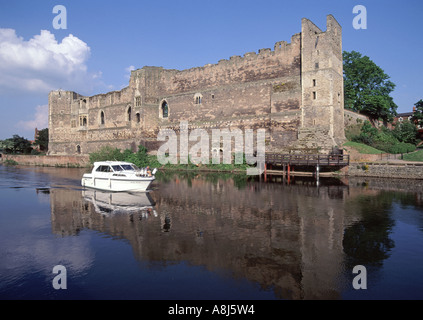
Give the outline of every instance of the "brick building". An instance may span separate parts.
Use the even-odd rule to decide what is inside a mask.
[[[129,86],[121,90],[88,97],[71,91],[54,91],[49,94],[49,154],[68,155],[90,153],[106,145],[123,149],[129,148],[135,150],[140,143],[152,151],[157,150],[161,143],[156,140],[160,129],[170,128],[178,132],[181,121],[188,121],[189,130],[200,128],[209,131],[213,129],[266,129],[266,151],[319,153],[326,153],[344,141],[344,119],[342,41],[342,28],[332,15],[327,15],[326,32],[320,29],[307,19],[302,19],[301,32],[292,36],[290,44],[284,41],[275,43],[274,49],[263,49],[238,56],[212,64],[186,70],[170,70],[159,67],[145,67],[131,72]]]

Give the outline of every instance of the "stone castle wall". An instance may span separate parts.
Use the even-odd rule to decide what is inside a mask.
[[[306,19],[302,20],[302,32],[291,37],[291,42],[277,42],[273,49],[261,49],[258,53],[252,52],[213,64],[181,71],[165,69],[161,67],[146,67],[132,71],[129,86],[120,91],[88,97],[69,91],[52,91],[49,96],[50,154],[88,154],[107,144],[122,149],[130,148],[135,151],[139,144],[143,144],[150,150],[157,150],[161,142],[156,141],[160,129],[170,128],[178,132],[181,121],[187,121],[190,130],[199,128],[209,131],[213,129],[266,129],[266,151],[293,152],[327,152],[344,139],[343,118],[342,29],[330,14],[327,18],[327,31],[323,32]],[[325,138],[313,144],[313,149],[309,148],[310,130]],[[306,135],[300,130],[308,130]]]

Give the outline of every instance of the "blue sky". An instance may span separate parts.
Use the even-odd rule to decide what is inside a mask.
[[[287,1],[281,0],[239,1],[235,0],[193,1],[156,1],[42,0],[0,0],[0,140],[18,134],[32,140],[35,127],[42,128],[47,126],[48,91],[59,89],[74,91],[84,95],[93,95],[119,89],[128,85],[130,69],[137,69],[147,65],[181,70],[196,67],[263,48],[272,48],[276,42],[284,40],[289,42],[292,35],[301,31],[301,21],[303,17],[310,19],[322,30],[326,30],[326,16],[331,13],[343,27],[343,49],[349,51],[354,50],[368,56],[388,74],[397,87],[392,94],[400,112],[408,112],[418,100],[423,99],[423,65],[422,61],[423,45],[423,25],[421,21],[423,2],[419,0],[392,1],[388,0],[310,0]],[[367,10],[367,30],[357,30],[353,26],[353,8],[357,5],[364,5]],[[55,5],[64,5],[67,11],[67,29],[54,29],[52,21],[58,15],[53,13]]]

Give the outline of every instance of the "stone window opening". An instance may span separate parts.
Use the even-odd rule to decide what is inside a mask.
[[[87,101],[86,99],[81,99],[80,102],[80,109],[86,109],[86,105]]]
[[[136,114],[136,122],[139,123],[141,122],[140,114],[138,111]]]
[[[313,87],[316,87],[316,79],[313,79]]]
[[[76,152],[77,154],[81,154],[81,147],[82,146],[78,145],[76,147]]]
[[[169,117],[169,108],[168,104],[166,100],[164,100],[161,104],[160,110],[161,114],[160,113],[161,117],[161,118],[166,119]]]
[[[197,93],[198,94],[195,94],[194,98],[196,106],[197,105],[201,105],[202,103],[203,96],[201,94]]]
[[[135,99],[135,106],[139,107],[140,105],[141,107],[141,96],[137,96]]]
[[[80,122],[79,120],[80,124],[80,127],[86,127],[87,125],[87,118],[86,116],[82,116],[79,118]]]
[[[317,98],[317,94],[315,90],[313,93],[313,100],[316,100]]]
[[[127,121],[130,122],[132,121],[132,109],[129,105],[129,107],[127,111]]]
[[[104,111],[101,111],[100,116],[100,124],[103,125],[105,124],[105,116]]]
[[[319,64],[317,61],[315,64],[315,69],[319,69]]]

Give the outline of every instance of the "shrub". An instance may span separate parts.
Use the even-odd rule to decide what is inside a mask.
[[[394,154],[400,154],[412,152],[416,150],[416,146],[412,144],[403,142],[399,142],[399,143],[393,145],[387,148],[387,152]]]
[[[144,146],[140,145],[138,149],[138,152],[134,153],[131,150],[127,149],[122,152],[120,149],[109,147],[111,146],[106,146],[102,148],[98,151],[94,152],[89,155],[90,161],[92,163],[100,161],[123,161],[130,162],[141,168],[142,167],[150,166],[151,167],[160,167],[161,165],[154,156],[148,156],[147,150]]]
[[[351,137],[351,140],[355,142],[363,143],[365,144],[372,145],[373,141],[378,134],[378,130],[372,126],[370,122],[369,121],[365,121],[360,130],[359,133]]]
[[[31,151],[31,155],[40,155],[41,153],[41,152],[35,149],[32,149]]]
[[[379,130],[373,127],[367,120],[363,125],[361,129],[360,134],[353,136],[351,140],[355,142],[363,143],[370,146],[388,153],[398,154],[401,153],[407,153],[416,150],[416,147],[414,143],[409,143],[413,141],[416,142],[416,139],[413,140],[413,131],[410,126],[398,126],[397,125],[398,129],[393,130],[383,127]]]
[[[102,147],[99,151],[92,153],[89,156],[91,164],[92,163],[100,161],[123,161],[125,156],[121,153],[120,149],[109,147],[111,146],[104,146],[106,147]]]
[[[3,163],[8,166],[14,166],[19,165],[17,164],[19,163],[14,160],[8,159],[3,162]]]
[[[403,123],[398,123],[392,131],[393,135],[401,142],[410,143],[415,145],[418,141],[417,137],[418,133],[416,126],[412,123],[408,121],[404,121]]]
[[[360,124],[357,124],[355,125],[351,125],[345,128],[345,135],[348,141],[354,141],[355,138],[360,135],[362,126],[364,125]],[[358,142],[360,141],[356,141],[354,142]]]

